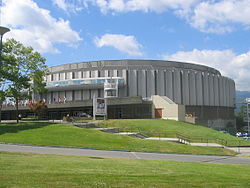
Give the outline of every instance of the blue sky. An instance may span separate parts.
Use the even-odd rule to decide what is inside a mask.
[[[47,65],[52,66],[62,64],[86,61],[118,59],[151,59],[183,61],[201,64],[213,67],[219,70],[222,74],[235,80],[237,89],[250,91],[250,46],[250,0],[3,0],[1,12],[1,25],[9,27],[12,31],[4,36],[5,39],[13,37],[26,45],[32,46],[36,50],[40,52],[47,60]]]

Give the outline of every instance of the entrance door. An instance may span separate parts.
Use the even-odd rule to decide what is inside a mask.
[[[159,109],[155,109],[155,118],[162,118],[162,109],[160,107]]]

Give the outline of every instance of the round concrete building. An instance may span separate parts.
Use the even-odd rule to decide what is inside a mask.
[[[56,66],[48,68],[50,73],[45,78],[47,86],[48,94],[38,95],[34,99],[44,99],[48,105],[48,116],[52,119],[60,119],[67,114],[75,115],[83,113],[93,114],[93,97],[107,97],[104,87],[105,83],[111,80],[117,83],[116,98],[107,98],[108,108],[108,118],[113,119],[124,118],[158,118],[173,119],[181,121],[185,121],[197,124],[202,124],[220,130],[231,129],[235,128],[234,108],[235,100],[235,84],[232,79],[222,76],[220,72],[213,68],[201,65],[180,62],[151,60],[113,60],[109,61],[101,61],[83,62]],[[3,117],[8,118],[13,114],[10,108],[6,107],[3,111]],[[28,108],[20,106],[22,113],[28,112]]]
[[[60,98],[64,98],[68,102],[73,102],[91,100],[93,96],[100,97],[104,97],[104,82],[108,79],[116,80],[118,83],[118,96],[119,100],[124,99],[124,104],[115,103],[111,101],[109,107],[111,111],[109,114],[110,118],[146,118],[162,116],[164,119],[164,111],[157,115],[154,108],[148,107],[148,114],[143,110],[144,106],[153,101],[153,96],[158,96],[169,103],[184,106],[185,119],[193,119],[194,122],[204,124],[211,127],[220,126],[233,126],[234,124],[235,83],[232,79],[222,76],[220,72],[213,68],[201,65],[180,62],[151,60],[112,60],[110,61],[97,61],[76,63],[56,66],[49,68],[50,73],[46,78],[48,93],[44,98],[51,103],[57,103]],[[131,112],[129,106],[133,106],[137,103],[138,111]],[[119,111],[119,113],[110,113],[113,111]],[[120,107],[125,104],[124,109]],[[165,109],[160,107],[155,109]],[[171,119],[181,119],[177,117]],[[144,114],[140,113],[141,109]]]

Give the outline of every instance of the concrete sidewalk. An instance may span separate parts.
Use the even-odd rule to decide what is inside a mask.
[[[236,164],[243,164],[250,165],[250,157],[234,156],[227,156],[205,155],[198,155],[184,154],[162,153],[139,152],[131,151],[124,151],[104,150],[76,148],[59,147],[41,146],[28,145],[6,144],[0,144],[0,151],[13,152],[26,152],[42,154],[53,154],[64,155],[87,156],[92,157],[115,158],[135,159],[152,160],[156,160],[177,161],[188,162],[209,163],[213,163]]]

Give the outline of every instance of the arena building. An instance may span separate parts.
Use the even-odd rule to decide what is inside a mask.
[[[113,60],[109,61],[97,61],[68,64],[51,67],[49,68],[50,74],[46,76],[45,80],[47,84],[48,93],[41,96],[36,96],[36,99],[43,98],[48,104],[50,118],[61,118],[66,114],[88,113],[92,115],[92,97],[104,97],[104,83],[111,80],[117,83],[117,98],[108,98],[108,118],[112,119],[125,118],[161,118],[172,119],[191,122],[197,124],[201,124],[218,129],[226,129],[235,127],[234,109],[235,105],[235,84],[232,79],[222,76],[220,72],[213,68],[201,65],[180,62],[151,60]],[[7,113],[8,108],[4,109]]]

